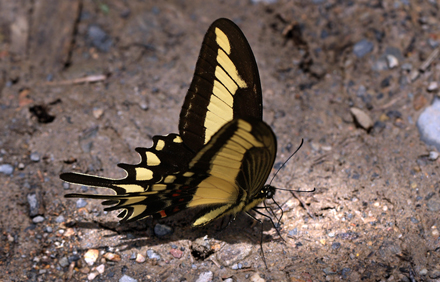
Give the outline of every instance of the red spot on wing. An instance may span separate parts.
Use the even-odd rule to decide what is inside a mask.
[[[158,213],[160,214],[162,218],[167,217],[167,215],[165,211],[163,210]]]
[[[178,206],[176,206],[173,210],[173,212],[178,212],[180,210]]]
[[[171,197],[177,197],[181,195],[177,193],[176,193],[171,195],[173,196]]]

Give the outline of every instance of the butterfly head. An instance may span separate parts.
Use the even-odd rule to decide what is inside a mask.
[[[260,193],[261,198],[270,199],[272,199],[275,194],[276,188],[274,186],[268,185],[264,185]]]

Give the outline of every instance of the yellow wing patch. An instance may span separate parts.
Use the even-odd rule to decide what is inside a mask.
[[[229,203],[231,204],[235,203],[238,195],[238,187],[235,186],[235,183],[232,183],[224,179],[214,176],[210,176],[204,180],[197,186],[197,190],[193,197],[192,202],[188,203],[188,207],[192,207],[204,205],[217,204],[225,204]]]
[[[221,30],[219,28],[215,28],[216,40],[217,44],[227,53],[230,54],[231,50],[229,40],[225,33]]]
[[[137,167],[135,168],[136,174],[136,180],[141,181],[149,180],[153,178],[153,172],[150,170],[146,168],[141,167]]]
[[[145,154],[146,154],[147,165],[150,166],[155,166],[160,165],[161,161],[160,160],[157,156],[157,155],[152,152],[147,151]]]
[[[173,175],[170,175],[166,176],[163,182],[167,184],[173,183],[176,178],[177,177]]]
[[[156,145],[156,149],[157,151],[161,151],[164,147],[165,146],[165,142],[162,140],[158,140],[157,144]]]
[[[123,189],[125,189],[126,193],[133,193],[140,192],[144,192],[144,188],[142,186],[135,184],[123,184],[119,185],[114,185]]]

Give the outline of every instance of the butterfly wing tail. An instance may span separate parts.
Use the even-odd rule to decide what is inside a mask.
[[[101,177],[90,175],[71,172],[66,173],[61,173],[60,178],[64,181],[71,183],[94,187],[109,188],[116,192],[117,195],[121,195],[127,193],[127,189],[122,186],[121,180]],[[68,198],[75,198],[87,196],[84,198],[93,198],[91,196],[96,196],[98,195],[80,194],[66,194],[65,197]]]

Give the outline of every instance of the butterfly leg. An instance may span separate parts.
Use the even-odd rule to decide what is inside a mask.
[[[279,236],[285,241],[281,234],[279,229],[280,225],[281,218],[282,216],[278,219],[277,218],[277,223],[274,222],[270,216],[259,211],[256,209],[263,209],[270,210],[270,213],[275,216],[273,210],[269,207],[254,207],[252,210],[261,215],[269,219],[272,225],[275,229],[278,235]],[[255,217],[251,217],[260,222],[262,221],[255,219]]]
[[[268,269],[267,263],[265,258],[263,246],[263,222],[248,212],[246,210],[246,214],[256,221],[260,223],[261,228],[260,233],[260,249],[264,264],[265,264],[266,269]],[[262,215],[266,216],[268,215],[262,214],[262,213],[254,209],[253,210],[258,213]],[[273,225],[273,222],[272,223]]]

